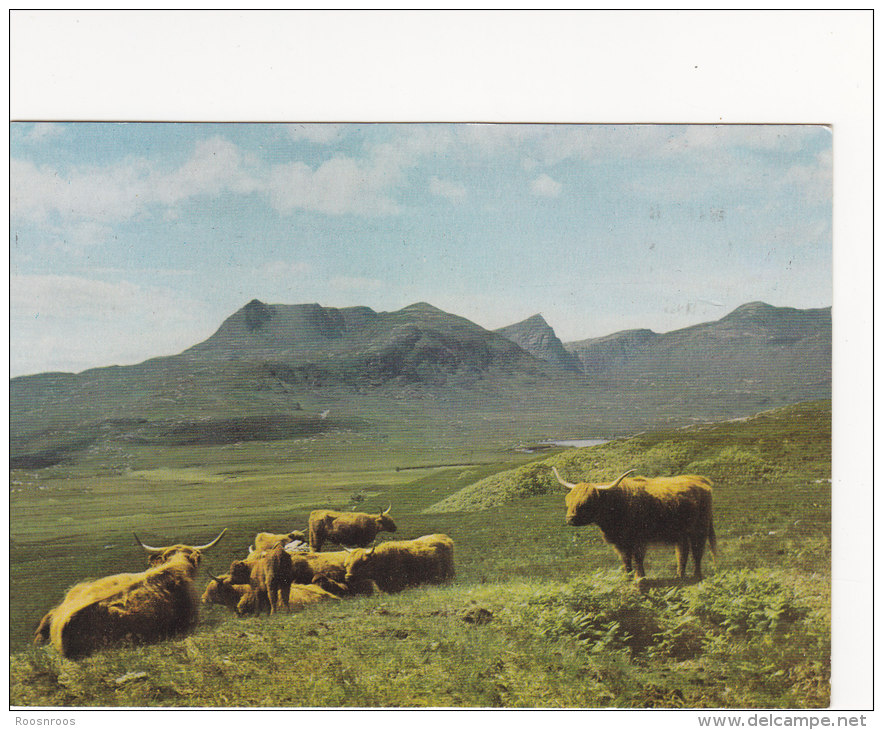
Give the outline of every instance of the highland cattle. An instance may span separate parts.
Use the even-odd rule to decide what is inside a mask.
[[[148,551],[150,567],[141,573],[116,574],[95,580],[84,581],[72,587],[61,602],[43,617],[35,634],[35,643],[50,642],[64,657],[73,658],[88,655],[99,649],[122,642],[151,643],[189,632],[195,625],[198,615],[198,600],[194,586],[194,580],[203,552],[216,544],[224,534],[224,530],[211,542],[203,546],[177,545],[164,548],[155,548],[145,545],[136,537],[136,541]]]
[[[272,549],[252,554],[245,560],[232,561],[230,568],[230,577],[233,584],[248,584],[266,597],[270,613],[274,613],[277,608],[283,606],[287,608],[290,587],[293,581],[292,560],[291,556],[279,542]]]
[[[453,541],[447,535],[433,534],[410,540],[384,542],[374,547],[366,549],[361,548],[350,551],[346,564],[345,582],[349,585],[370,581],[376,584],[379,589],[385,592],[398,592],[407,587],[428,583],[437,584],[454,578]]]
[[[380,531],[396,532],[397,526],[389,514],[391,507],[378,514],[340,512],[326,509],[314,510],[310,513],[308,525],[309,544],[312,551],[319,552],[323,544],[327,542],[349,547],[366,547],[374,541]]]
[[[677,577],[684,578],[689,554],[693,557],[695,579],[702,579],[701,562],[707,541],[714,555],[716,551],[716,536],[712,518],[712,482],[704,476],[694,475],[648,478],[640,476],[629,476],[634,470],[626,472],[609,484],[569,483],[552,467],[557,480],[570,491],[566,496],[566,524],[574,526],[596,524],[601,530],[603,539],[617,551],[625,569],[640,578],[645,576],[644,561],[648,545],[655,544],[675,545],[677,557]]]

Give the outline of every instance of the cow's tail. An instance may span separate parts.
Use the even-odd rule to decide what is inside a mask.
[[[708,542],[714,565],[717,567],[717,561],[718,555],[716,534],[712,520],[709,518]]]

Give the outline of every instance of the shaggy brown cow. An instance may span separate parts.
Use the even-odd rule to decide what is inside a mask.
[[[454,577],[453,542],[446,534],[432,534],[411,540],[399,541],[389,541],[368,549],[355,549],[350,552],[346,565],[346,583],[350,584],[366,581],[374,581],[381,591],[396,592],[410,586],[426,583],[441,583]]]
[[[285,546],[289,543],[296,541],[306,542],[308,536],[303,532],[298,530],[294,530],[288,533],[280,534],[262,532],[257,534],[253,544],[250,548],[250,553],[259,552],[271,549],[278,544]]]
[[[248,584],[234,584],[231,580],[229,573],[221,576],[210,576],[211,580],[202,596],[202,602],[222,605],[228,607],[239,615],[258,615],[264,611],[269,612],[269,605],[266,593]]]
[[[151,548],[137,541],[150,552],[151,567],[140,573],[119,574],[77,584],[70,589],[60,604],[49,611],[39,624],[35,636],[35,643],[50,642],[63,656],[71,658],[87,655],[100,648],[123,641],[142,643],[154,642],[189,631],[195,624],[198,613],[198,602],[193,582],[203,551],[215,545],[227,530],[223,530],[213,542],[200,546],[178,545],[167,548]]]
[[[304,553],[292,555],[292,569],[294,584],[315,584],[339,596],[372,595],[376,589],[372,581],[346,582],[346,563],[349,557],[349,552],[343,551],[322,553]]]
[[[203,603],[212,603],[226,606],[241,616],[248,615],[259,615],[265,611],[269,612],[270,607],[265,593],[250,585],[233,583],[229,574],[212,577],[202,597]],[[318,585],[304,585],[292,584],[289,589],[288,604],[289,610],[298,611],[310,604],[329,599],[339,600],[337,596]]]
[[[559,482],[570,490],[566,497],[567,525],[580,526],[594,523],[600,527],[604,540],[613,546],[620,556],[627,571],[631,572],[633,559],[637,578],[644,577],[644,559],[648,544],[673,544],[676,548],[678,564],[677,573],[679,578],[684,578],[689,554],[693,555],[695,579],[702,579],[701,562],[707,539],[713,554],[716,550],[716,537],[712,519],[712,482],[704,476],[695,475],[649,478],[638,476],[627,478],[634,470],[628,471],[609,484],[570,483],[563,480],[557,470],[552,468]]]
[[[340,600],[340,597],[318,585],[314,584],[306,585],[293,584],[290,589],[289,604],[293,610],[301,610],[305,607],[314,603],[326,600]]]
[[[351,547],[365,547],[374,541],[378,533],[382,531],[395,532],[397,528],[393,520],[389,515],[391,507],[377,514],[339,512],[331,510],[315,510],[310,513],[308,527],[310,549],[318,553],[325,541]]]
[[[198,546],[193,546],[182,544],[178,544],[165,547],[155,547],[145,544],[138,538],[137,534],[133,534],[138,545],[143,548],[148,555],[148,566],[154,566],[161,565],[178,553],[191,554],[204,552],[217,544],[228,530],[225,527],[218,536],[212,541],[204,545]]]
[[[266,596],[270,613],[274,613],[279,604],[288,608],[288,596],[293,579],[292,558],[278,542],[275,547],[260,554],[253,553],[247,560],[239,560],[231,562],[230,571],[231,581],[235,584],[248,584]]]

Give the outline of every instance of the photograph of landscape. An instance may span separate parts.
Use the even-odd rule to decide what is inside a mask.
[[[821,125],[16,122],[11,125],[10,264],[10,703],[21,707],[823,708],[831,700],[832,128]],[[607,499],[639,492],[663,506],[651,512]],[[652,480],[686,475],[689,488]]]

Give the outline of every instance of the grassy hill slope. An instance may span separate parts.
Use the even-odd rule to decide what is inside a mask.
[[[472,511],[505,504],[522,497],[560,492],[561,488],[550,469],[555,465],[565,479],[572,482],[607,482],[629,469],[648,477],[681,473],[699,473],[727,486],[758,487],[790,480],[795,472],[804,478],[806,464],[814,464],[818,471],[810,475],[815,479],[828,480],[830,468],[825,462],[825,456],[830,453],[831,421],[829,401],[819,401],[792,406],[725,423],[685,427],[672,431],[658,431],[583,449],[575,449],[547,458],[540,458],[516,469],[495,474],[462,489],[428,508],[427,512]]]
[[[12,705],[153,706],[824,707],[828,702],[830,662],[830,401],[796,405],[737,422],[649,432],[596,447],[531,457],[503,448],[509,437],[489,430],[484,440],[432,441],[429,432],[333,432],[305,439],[220,446],[207,445],[119,447],[112,470],[108,454],[95,454],[72,465],[13,472],[11,610],[14,653],[9,660]],[[193,636],[153,646],[121,647],[73,663],[48,648],[27,647],[27,636],[39,618],[75,580],[140,567],[144,559],[132,542],[131,529],[152,544],[212,536],[221,525],[231,530],[207,564],[215,572],[244,551],[255,531],[298,528],[312,506],[384,507],[391,502],[399,528],[396,539],[443,531],[454,538],[457,577],[450,585],[317,606],[298,614],[242,619],[208,606]],[[606,479],[634,466],[647,475],[693,467],[715,479],[715,521],[721,553],[699,585],[673,585],[674,550],[654,547],[647,558],[648,579],[639,585],[621,575],[618,559],[594,527],[565,527],[563,495],[547,481],[551,462],[569,479]],[[506,498],[476,511],[463,488],[497,479]],[[427,512],[456,493],[466,511]]]

